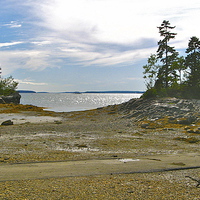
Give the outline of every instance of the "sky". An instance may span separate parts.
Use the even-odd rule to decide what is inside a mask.
[[[0,66],[2,69],[2,78],[12,75],[19,84],[18,89],[23,90],[32,90],[41,92],[101,91],[120,90],[133,91],[131,90],[144,91],[146,89],[143,77],[143,67],[147,62],[148,57],[152,54],[156,53],[158,47],[157,44],[161,38],[157,27],[160,26],[163,20],[168,20],[172,26],[177,26],[173,31],[178,34],[171,43],[182,56],[188,45],[189,39],[193,36],[200,37],[200,28],[199,24],[200,14],[200,0],[170,0],[166,1],[148,0],[48,0],[0,0]]]

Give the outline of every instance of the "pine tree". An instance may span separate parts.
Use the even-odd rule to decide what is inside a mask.
[[[159,32],[163,39],[158,42],[158,47],[157,54],[152,54],[148,59],[148,65],[143,66],[144,70],[144,77],[146,81],[147,90],[142,97],[144,98],[167,97],[191,98],[195,98],[200,99],[200,39],[194,36],[190,38],[186,51],[187,55],[185,58],[182,56],[178,57],[178,53],[174,47],[169,46],[169,40],[174,39],[177,34],[171,32],[176,26],[170,26],[169,21],[164,20],[159,28]]]
[[[188,78],[188,82],[189,86],[195,88],[195,89],[200,88],[200,40],[196,37],[194,36],[189,40],[188,47],[186,50],[187,55],[188,54],[186,57],[186,65],[190,70],[189,76]]]
[[[148,59],[148,64],[143,66],[143,67],[145,71],[143,72],[144,76],[143,79],[144,77],[146,81],[146,85],[147,89],[150,89],[154,87],[157,76],[158,71],[159,67],[157,63],[158,61],[157,56],[155,54],[151,54],[149,58]]]
[[[174,26],[175,27],[170,26],[170,25],[169,21],[164,20],[159,28],[159,30],[160,36],[164,37],[162,41],[161,39],[158,43],[159,46],[157,51],[157,55],[160,60],[163,64],[162,69],[159,70],[162,72],[159,77],[157,78],[162,79],[163,86],[164,88],[168,88],[169,86],[169,84],[174,75],[173,73],[173,69],[171,67],[172,62],[175,60],[178,55],[178,52],[174,49],[175,48],[168,45],[168,44],[171,39],[174,39],[177,34],[175,33],[171,33],[170,31],[176,27]],[[160,82],[162,81],[157,80]]]
[[[184,56],[179,56],[181,57],[177,57],[175,61],[173,62],[171,67],[172,67],[173,70],[174,68],[174,81],[180,84],[182,84],[184,76],[186,75],[186,70],[187,68],[185,64],[185,60]],[[177,72],[179,73],[176,73]]]

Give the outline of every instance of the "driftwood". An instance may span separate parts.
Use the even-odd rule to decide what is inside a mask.
[[[200,185],[200,179],[198,180],[193,178],[189,176],[184,176],[190,178],[192,180],[197,182],[196,188],[197,187],[199,187]]]

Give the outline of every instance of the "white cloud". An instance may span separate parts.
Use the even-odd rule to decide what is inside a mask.
[[[53,43],[50,41],[36,41],[34,42],[30,42],[33,44],[40,46],[47,45]]]
[[[17,21],[11,21],[10,23],[2,25],[5,26],[6,26],[10,28],[18,28],[22,27],[22,24]]]
[[[181,21],[182,25],[186,22],[188,18],[194,17],[198,20],[198,13],[200,5],[198,0],[192,0],[189,5],[187,1],[175,0],[169,0],[166,4],[160,3],[156,0],[145,0],[141,1],[125,0],[72,0],[49,0],[37,5],[37,14],[41,19],[42,25],[61,34],[63,34],[68,38],[79,40],[81,41],[88,38],[91,42],[95,40],[107,42],[114,42],[125,43],[136,40],[141,37],[157,37],[157,32],[156,27],[166,18],[173,18],[173,20]],[[197,9],[196,14],[193,9]],[[81,33],[83,36],[81,39]],[[77,35],[80,38],[76,38]]]
[[[160,39],[157,27],[161,24],[164,19],[169,20],[172,25],[176,25],[177,39],[173,41],[176,48],[186,48],[188,43],[189,37],[199,34],[198,22],[200,15],[200,5],[199,0],[191,0],[189,4],[187,0],[168,0],[166,4],[155,0],[144,0],[140,1],[126,0],[42,0],[33,0],[25,1],[19,0],[18,4],[28,6],[28,11],[32,13],[26,19],[33,19],[23,24],[29,23],[40,27],[31,35],[33,36],[27,44],[32,44],[31,49],[30,47],[25,50],[19,50],[15,51],[11,50],[1,51],[0,56],[0,62],[5,74],[9,74],[14,70],[20,68],[35,70],[42,70],[48,67],[52,67],[59,66],[63,58],[67,58],[72,64],[104,66],[119,65],[128,65],[145,58],[156,51],[157,45],[156,41]],[[13,28],[21,27],[20,21],[13,21],[6,25]],[[0,47],[19,45],[23,42],[12,42],[8,43],[1,43]]]
[[[21,44],[24,42],[11,42],[9,43],[0,43],[0,48],[3,47],[11,46]]]
[[[50,34],[46,34],[52,36],[50,41],[54,44],[53,47],[60,48],[61,52],[57,52],[62,55],[62,51],[66,53],[63,56],[74,58],[84,65],[89,65],[93,64],[98,65],[113,65],[121,63],[126,64],[145,57],[151,53],[150,50],[143,45],[127,50],[126,49],[119,51],[111,44],[127,45],[129,49],[131,44],[135,45],[138,41],[148,39],[146,38],[152,39],[151,49],[154,43],[154,48],[158,45],[153,41],[158,41],[160,39],[157,26],[159,26],[164,19],[170,20],[171,24],[177,26],[174,32],[178,32],[176,43],[177,48],[186,48],[189,37],[189,35],[199,32],[198,26],[195,26],[193,22],[198,20],[200,16],[200,7],[199,0],[191,0],[189,5],[188,1],[178,0],[177,1],[169,0],[166,4],[160,3],[156,0],[145,0],[141,1],[125,0],[54,0],[38,1],[40,0],[32,2],[35,8],[34,14],[41,20],[37,24],[48,29]],[[107,48],[101,49],[101,44],[107,44]],[[41,44],[45,45],[45,40]]]
[[[26,79],[24,80],[15,79],[15,81],[19,82],[20,84],[31,85],[39,86],[48,85],[47,83],[40,83],[36,82],[33,80]]]
[[[11,74],[14,70],[21,69],[38,70],[42,70],[50,66],[49,61],[49,55],[50,53],[46,51],[32,50],[7,50],[5,51],[0,51],[0,64],[2,68],[2,71],[3,75]]]

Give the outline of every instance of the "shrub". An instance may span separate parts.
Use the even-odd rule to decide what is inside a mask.
[[[1,78],[0,81],[0,95],[7,96],[12,94],[15,93],[16,90],[18,85],[18,82],[14,81],[14,79],[11,75],[10,77],[2,79],[4,78]]]
[[[157,90],[154,88],[150,88],[152,89],[149,89],[140,97],[146,99],[152,98],[156,98],[158,94],[157,95]]]

